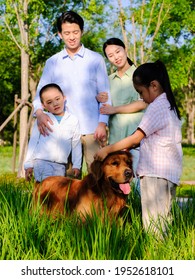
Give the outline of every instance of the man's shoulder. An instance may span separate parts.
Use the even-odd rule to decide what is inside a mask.
[[[47,59],[47,62],[54,62],[60,58],[63,58],[64,54],[64,50],[62,50],[58,52],[53,55]]]
[[[93,57],[100,58],[98,59],[103,59],[103,56],[99,53],[90,49],[86,48],[85,49],[85,53],[90,56]]]

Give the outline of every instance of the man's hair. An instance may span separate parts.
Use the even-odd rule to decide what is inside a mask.
[[[62,13],[60,17],[57,20],[57,28],[60,34],[62,30],[62,24],[67,22],[70,23],[74,23],[78,24],[82,32],[84,28],[84,21],[82,17],[75,12],[73,11],[69,11]]]

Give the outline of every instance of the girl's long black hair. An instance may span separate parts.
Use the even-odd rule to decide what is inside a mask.
[[[181,119],[179,111],[175,101],[175,98],[172,91],[170,82],[168,74],[166,67],[162,61],[158,60],[156,62],[150,63],[145,63],[141,65],[134,71],[133,76],[133,83],[136,85],[149,87],[151,82],[154,80],[157,80],[166,94],[168,100],[170,104],[170,110],[174,110],[176,113],[179,119]]]
[[[103,51],[106,58],[107,58],[107,56],[105,50],[108,45],[115,45],[123,47],[125,50],[125,44],[118,38],[111,38],[107,40],[103,45]],[[132,60],[128,57],[127,56],[127,60],[130,66],[134,65],[133,61],[130,61]]]

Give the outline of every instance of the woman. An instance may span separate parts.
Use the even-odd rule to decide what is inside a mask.
[[[116,67],[116,71],[109,76],[112,105],[104,104],[100,109],[100,114],[107,114],[111,115],[109,121],[109,137],[108,141],[110,145],[132,134],[137,128],[141,120],[144,113],[144,109],[148,106],[143,100],[141,100],[139,95],[133,87],[132,76],[136,68],[131,60],[128,58],[126,49],[124,43],[120,39],[116,38],[110,38],[104,43],[103,48],[104,53],[109,62]],[[134,170],[135,175],[139,157],[139,148],[130,150],[133,156]],[[105,102],[106,100],[106,93],[101,93],[98,97],[98,101]]]

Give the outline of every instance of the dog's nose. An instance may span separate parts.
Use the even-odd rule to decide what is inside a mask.
[[[132,171],[130,169],[126,169],[124,173],[125,177],[127,178],[131,178],[132,176]]]

